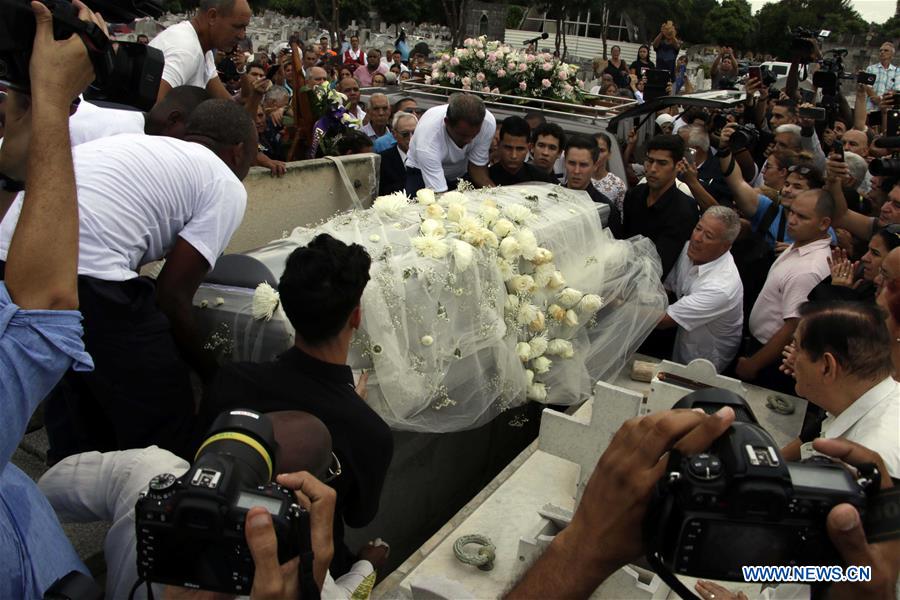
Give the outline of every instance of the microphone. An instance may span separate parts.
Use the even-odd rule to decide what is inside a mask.
[[[890,136],[888,137],[884,137],[878,138],[874,140],[874,146],[880,148],[896,148],[900,147],[900,136]]]
[[[529,45],[533,43],[536,43],[541,40],[547,39],[550,35],[546,32],[545,32],[540,35],[534,38],[523,41],[523,45]]]

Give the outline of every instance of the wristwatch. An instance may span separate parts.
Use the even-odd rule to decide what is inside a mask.
[[[0,191],[11,192],[19,192],[24,190],[25,186],[24,182],[12,178],[0,172]]]

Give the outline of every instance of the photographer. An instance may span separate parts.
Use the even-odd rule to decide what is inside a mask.
[[[847,202],[843,192],[843,182],[850,180],[851,176],[849,166],[836,154],[832,154],[827,161],[827,175],[829,184],[828,188],[835,200],[835,206],[834,225],[847,230],[854,236],[862,240],[869,240],[877,230],[892,224],[900,223],[900,181],[895,183],[888,194],[888,198],[881,207],[878,217],[870,217],[848,208]]]
[[[712,416],[692,410],[672,410],[655,413],[627,421],[617,432],[595,467],[570,525],[557,535],[538,560],[531,566],[508,594],[506,598],[588,598],[615,571],[642,556],[644,551],[641,535],[644,518],[653,489],[667,469],[666,454],[673,448],[685,454],[697,453],[706,449],[731,426],[735,416],[731,408],[727,406]],[[832,584],[830,598],[881,599],[892,598],[900,564],[900,540],[868,544],[859,515],[853,505],[841,504],[831,510],[827,518],[828,535],[846,564],[872,566],[872,578],[870,582]],[[850,465],[883,464],[877,453],[846,440],[824,439],[813,442],[816,450]],[[894,487],[889,477],[882,477],[882,489]]]
[[[722,46],[719,51],[711,66],[712,90],[734,89],[735,84],[738,77],[738,69],[734,53],[730,47]]]

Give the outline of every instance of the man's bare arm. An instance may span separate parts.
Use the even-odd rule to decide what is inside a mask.
[[[487,166],[477,166],[470,162],[468,165],[468,174],[473,184],[478,188],[493,187],[495,186],[494,182],[490,179],[489,171]]]

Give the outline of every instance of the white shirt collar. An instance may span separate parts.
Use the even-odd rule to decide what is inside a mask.
[[[707,263],[700,265],[696,265],[691,261],[692,267],[697,267],[699,276],[707,272],[717,270],[725,264],[728,260],[729,251],[727,251],[716,259]],[[687,247],[685,247],[685,254],[687,251]]]
[[[823,423],[822,432],[824,437],[831,438],[843,437],[848,431],[868,413],[880,404],[888,399],[893,395],[898,393],[899,384],[890,377],[887,377],[858,398],[839,415],[835,416],[829,413],[828,419]]]

